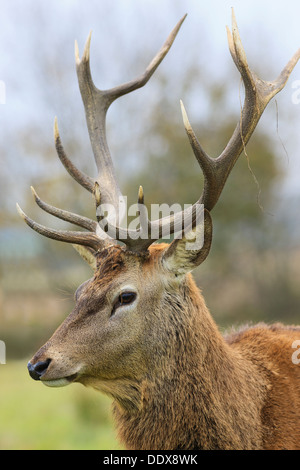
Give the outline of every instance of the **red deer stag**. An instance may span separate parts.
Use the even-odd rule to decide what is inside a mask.
[[[183,121],[191,146],[204,175],[204,188],[198,201],[189,211],[191,221],[187,231],[183,231],[183,222],[188,210],[153,221],[146,217],[142,187],[138,192],[139,224],[135,231],[120,226],[121,217],[101,212],[101,204],[109,204],[119,214],[122,201],[107,143],[105,126],[107,110],[114,100],[146,84],[169,50],[184,19],[179,22],[143,74],[135,80],[105,91],[98,90],[92,80],[89,61],[90,36],[81,59],[75,42],[75,51],[78,79],[85,110],[90,139],[98,171],[97,179],[91,178],[74,166],[64,151],[56,122],[54,128],[56,151],[65,168],[78,183],[93,194],[96,204],[97,221],[52,206],[41,200],[33,189],[34,200],[46,212],[83,228],[87,231],[63,231],[50,229],[33,221],[18,207],[19,212],[29,226],[43,236],[73,244],[94,270],[94,277],[77,288],[75,308],[49,340],[27,364],[32,378],[52,387],[64,386],[75,381],[90,386],[113,397],[113,410],[120,440],[127,449],[165,450],[178,449],[300,449],[300,366],[292,362],[293,342],[300,339],[300,327],[261,324],[241,330],[227,337],[222,336],[210,314],[190,272],[204,261],[209,252],[212,238],[211,212],[218,200],[230,172],[253,132],[267,104],[284,86],[300,55],[300,48],[274,82],[263,81],[249,68],[233,13],[232,32],[228,29],[228,38],[231,55],[244,83],[245,97],[240,119],[225,149],[216,159],[208,156],[199,144],[182,104]],[[203,233],[202,248],[186,249],[191,234]],[[180,232],[170,244],[154,242],[162,238],[166,226],[174,234]],[[203,224],[197,223],[196,204],[204,206]]]

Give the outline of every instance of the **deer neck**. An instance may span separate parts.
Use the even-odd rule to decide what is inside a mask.
[[[172,326],[169,331],[169,345],[163,347],[159,358],[153,356],[153,363],[147,376],[139,385],[139,395],[140,405],[138,409],[126,409],[116,402],[113,406],[121,441],[130,449],[226,449],[259,448],[262,434],[260,427],[260,411],[263,405],[265,384],[252,364],[231,348],[222,337],[206,306],[203,298],[190,276],[182,287],[181,296],[169,294],[167,301]]]

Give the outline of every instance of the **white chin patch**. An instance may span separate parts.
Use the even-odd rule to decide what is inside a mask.
[[[41,382],[45,385],[49,387],[62,387],[70,384],[71,383],[68,379],[64,378],[60,378],[62,379],[52,380],[41,380]]]

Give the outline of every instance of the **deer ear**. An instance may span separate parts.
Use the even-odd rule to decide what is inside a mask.
[[[165,268],[175,274],[184,274],[191,271],[203,262],[206,258],[210,250],[212,239],[212,220],[209,212],[204,208],[204,214],[203,223],[198,225],[185,236],[180,239],[175,239],[169,246],[164,253],[162,258],[162,262]]]
[[[93,271],[97,270],[96,269],[96,261],[95,252],[93,249],[86,246],[74,244],[71,245],[74,247],[74,248],[87,263],[89,264]]]

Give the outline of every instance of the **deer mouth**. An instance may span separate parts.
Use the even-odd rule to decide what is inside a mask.
[[[41,379],[41,382],[45,385],[49,387],[63,387],[68,385],[75,381],[75,378],[76,380],[78,374],[74,374],[67,377],[62,377],[57,379],[45,380]]]

